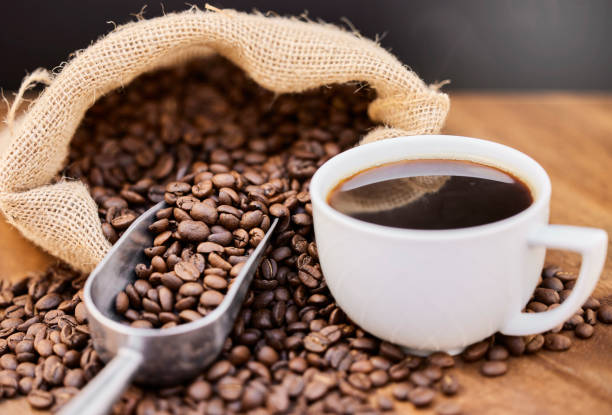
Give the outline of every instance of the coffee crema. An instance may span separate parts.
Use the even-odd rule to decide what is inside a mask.
[[[379,225],[409,229],[434,230],[455,229],[482,225],[502,220],[517,214],[526,209],[532,204],[533,199],[528,186],[512,174],[491,166],[464,160],[440,159],[421,159],[393,162],[366,169],[343,180],[331,190],[327,198],[328,204],[335,209],[354,218]]]

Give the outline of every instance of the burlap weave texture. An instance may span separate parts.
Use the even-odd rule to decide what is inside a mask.
[[[449,108],[448,96],[422,82],[418,76],[403,65],[391,54],[372,41],[333,26],[279,17],[268,17],[231,11],[206,12],[194,10],[131,23],[120,27],[76,55],[51,81],[49,85],[19,121],[12,126],[6,146],[0,158],[0,208],[9,221],[28,238],[49,252],[82,271],[91,271],[111,247],[102,234],[96,206],[84,185],[79,182],[66,180],[49,185],[62,168],[67,156],[70,141],[86,111],[103,95],[130,82],[142,73],[215,52],[226,57],[242,69],[261,86],[278,93],[297,93],[324,85],[360,81],[368,83],[377,93],[377,98],[370,104],[368,113],[372,119],[386,126],[372,131],[361,142],[368,142],[392,136],[438,133],[441,128]]]

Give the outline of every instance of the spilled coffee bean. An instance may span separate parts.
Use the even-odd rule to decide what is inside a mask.
[[[493,377],[500,376],[506,373],[508,369],[506,362],[500,361],[488,361],[483,363],[481,367],[480,372],[485,376],[489,377]]]
[[[0,294],[7,300],[0,309],[0,315],[4,316],[2,322],[18,323],[8,331],[1,333],[0,346],[0,388],[3,397],[8,398],[21,394],[27,396],[28,403],[35,409],[57,409],[78,392],[102,367],[102,363],[93,348],[86,322],[86,317],[82,316],[82,290],[85,280],[83,276],[62,266],[53,266],[43,273],[32,273],[20,281],[11,284],[4,281],[0,284]],[[6,318],[7,315],[20,316]]]

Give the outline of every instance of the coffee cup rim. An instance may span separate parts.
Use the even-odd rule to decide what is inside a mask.
[[[454,135],[416,135],[390,138],[357,146],[338,154],[327,161],[315,172],[310,183],[310,193],[314,211],[313,215],[317,215],[319,210],[332,219],[341,223],[345,226],[372,234],[384,234],[389,237],[401,239],[405,238],[426,240],[463,238],[503,231],[531,218],[548,205],[551,193],[550,179],[543,167],[527,154],[508,146],[488,140]],[[390,152],[401,142],[426,140],[430,143],[440,142],[458,144],[462,143],[487,147],[490,152],[505,152],[516,158],[520,158],[529,163],[538,176],[528,175],[508,163],[498,163],[494,154],[489,157],[472,157],[458,154],[453,156],[452,152],[441,150],[434,158],[472,161],[493,166],[516,175],[529,186],[534,201],[527,209],[505,219],[482,225],[455,229],[427,230],[399,228],[376,224],[353,218],[332,208],[327,201],[327,196],[333,187],[350,175],[381,164],[410,159],[419,160],[418,154],[407,157],[391,157],[383,160],[374,158],[354,168],[354,172],[335,174],[335,167],[339,164],[362,153],[389,147]],[[323,186],[328,176],[335,175],[332,186]],[[537,191],[533,185],[537,180],[539,185]],[[422,159],[433,159],[430,154]]]

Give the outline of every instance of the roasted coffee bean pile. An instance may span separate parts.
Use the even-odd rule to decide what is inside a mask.
[[[208,170],[214,174],[235,170],[251,183],[260,185],[278,178],[289,180],[291,190],[307,189],[308,180],[321,164],[341,151],[354,145],[373,125],[367,116],[367,104],[373,97],[372,91],[366,88],[355,91],[357,86],[337,86],[297,95],[274,95],[247,79],[243,72],[220,58],[213,58],[170,71],[162,71],[137,79],[125,89],[102,98],[88,112],[72,141],[68,165],[63,176],[79,179],[89,185],[91,194],[98,205],[105,235],[112,243],[147,208],[164,199],[166,183],[182,180],[192,173]]]
[[[32,274],[18,282],[11,284],[2,280],[0,295],[0,390],[3,398],[11,398],[18,394],[27,395],[27,400],[33,408],[42,409],[50,408],[56,409],[62,406],[102,368],[102,363],[93,348],[86,322],[86,314],[82,298],[82,287],[86,278],[62,266],[54,266],[44,273]]]
[[[158,201],[171,199],[167,229],[164,220],[153,227],[160,240],[146,251],[152,262],[136,268],[137,280],[118,305],[132,311],[130,320],[159,327],[176,320],[177,305],[187,297],[194,307],[188,309],[202,315],[210,309],[201,298],[205,290],[224,292],[206,282],[206,269],[222,268],[231,279],[232,270],[256,243],[259,236],[272,215],[283,219],[267,256],[259,268],[246,301],[220,358],[192,382],[167,389],[130,388],[113,410],[118,414],[333,413],[375,413],[400,410],[400,405],[433,406],[439,414],[458,414],[462,409],[442,395],[451,396],[462,390],[452,368],[460,360],[477,363],[486,377],[506,374],[510,357],[545,349],[561,351],[569,348],[574,338],[589,338],[597,321],[612,324],[612,307],[590,299],[569,322],[544,335],[513,337],[497,335],[469,347],[460,358],[440,353],[424,358],[407,355],[398,347],[369,336],[349,321],[330,296],[319,267],[307,190],[309,179],[322,162],[353,144],[371,125],[365,111],[372,92],[354,87],[332,87],[300,95],[273,96],[248,80],[240,71],[222,59],[212,58],[180,68],[143,76],[125,89],[101,99],[88,113],[73,142],[65,175],[85,181],[98,205],[105,234],[113,243],[137,216]],[[14,284],[3,284],[0,291],[0,388],[4,397],[25,394],[35,408],[58,408],[102,367],[91,345],[80,295],[83,277],[57,266],[45,273]],[[566,298],[576,276],[548,267],[527,310],[536,312],[550,309]],[[208,234],[201,225],[189,226],[185,233],[198,236],[185,244],[178,225],[187,220],[207,224]],[[191,264],[198,272],[198,288],[191,286],[179,275],[196,275],[190,265],[175,268],[178,263]],[[197,197],[200,182],[212,181],[212,196]],[[222,251],[198,252],[198,246],[209,241],[224,247]],[[241,225],[244,214],[261,211],[261,222],[250,229],[250,213]],[[215,186],[213,178],[218,177],[235,180],[232,186]],[[171,288],[162,281],[173,272],[180,280]],[[249,235],[247,240],[233,234],[241,228]],[[188,287],[203,293],[185,296]]]

